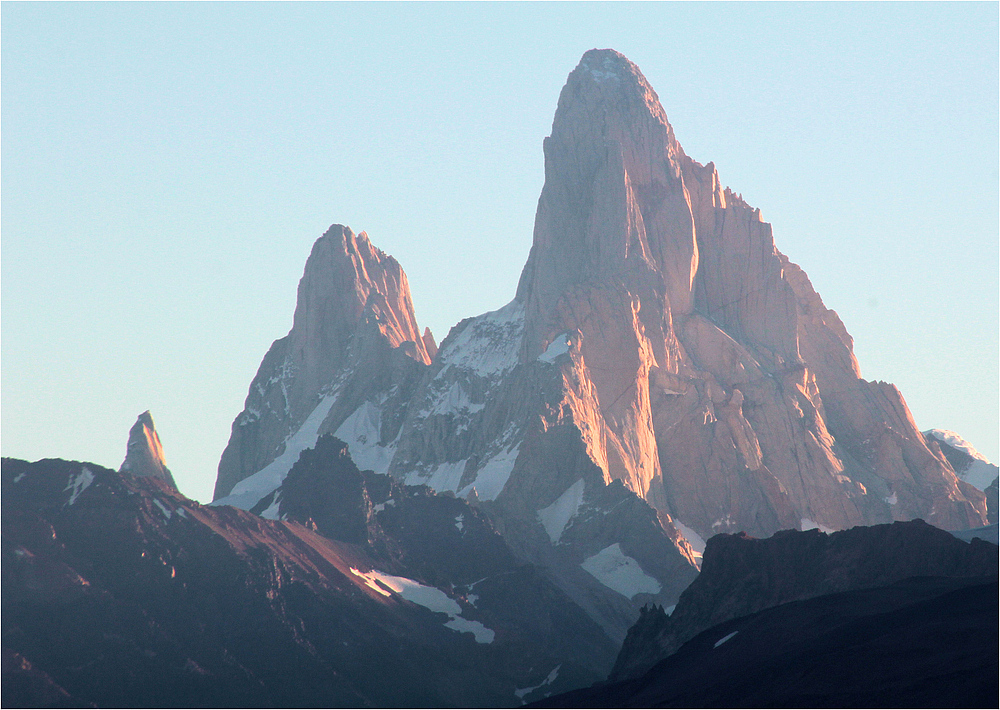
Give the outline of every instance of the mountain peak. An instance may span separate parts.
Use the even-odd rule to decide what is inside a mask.
[[[597,99],[609,103],[611,108],[626,109],[629,103],[638,102],[657,120],[669,126],[658,96],[637,66],[622,54],[612,49],[591,49],[584,54],[576,68],[571,73],[560,97],[560,109],[566,102]]]
[[[126,456],[120,468],[120,472],[129,474],[136,477],[151,477],[160,479],[168,483],[176,490],[176,485],[171,473],[165,464],[165,459],[162,446],[160,441],[150,411],[139,414],[135,423],[130,430]]]

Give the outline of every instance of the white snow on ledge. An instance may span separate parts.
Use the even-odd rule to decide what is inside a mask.
[[[819,529],[821,532],[829,534],[835,532],[834,530],[828,527],[811,520],[811,519],[803,517],[800,522],[801,530],[804,531],[815,529]]]
[[[366,573],[352,567],[351,572],[365,581],[366,586],[386,597],[391,597],[391,592],[395,592],[404,599],[434,612],[447,614],[450,618],[443,626],[461,633],[472,633],[477,643],[486,644],[492,643],[496,633],[479,622],[461,617],[461,608],[459,604],[437,588],[426,586],[408,578],[395,576],[374,570]]]
[[[523,702],[524,697],[528,694],[533,692],[538,689],[552,684],[558,676],[558,673],[561,667],[561,663],[554,668],[541,683],[535,686],[515,690],[515,696]]]
[[[73,505],[81,493],[93,483],[95,476],[85,465],[79,473],[71,477],[64,491],[71,491],[70,497],[66,505]]]
[[[698,560],[702,559],[706,544],[705,540],[695,531],[675,518],[673,521],[674,525],[678,530],[687,540],[695,554],[695,556]]]
[[[515,299],[500,309],[473,318],[456,337],[437,357],[444,365],[434,379],[442,377],[447,369],[453,366],[470,371],[480,377],[488,377],[504,373],[517,365],[524,324],[524,306]]]
[[[985,490],[998,475],[997,467],[976,450],[969,442],[955,432],[949,430],[931,429],[923,433],[947,444],[973,458],[967,468],[956,472],[959,478],[980,490]]]
[[[538,360],[553,364],[557,358],[569,352],[570,344],[568,332],[556,336],[543,353],[539,355]]]
[[[715,642],[713,648],[717,648],[737,635],[738,631],[734,631]]]
[[[337,394],[333,393],[323,398],[317,405],[297,431],[286,439],[285,448],[282,454],[264,468],[236,484],[229,495],[212,502],[211,506],[230,505],[247,511],[263,498],[279,487],[290,469],[297,461],[302,452],[315,446],[320,427],[337,399]]]
[[[365,400],[341,425],[334,434],[346,443],[352,459],[360,470],[371,470],[377,473],[386,474],[396,448],[396,441],[384,446],[379,444],[382,411],[376,403]]]
[[[577,513],[582,503],[585,486],[584,480],[581,478],[573,484],[550,505],[536,512],[550,539],[553,544],[558,543],[565,528],[569,522]]]
[[[605,586],[631,599],[639,593],[657,594],[662,590],[658,581],[646,574],[636,560],[624,554],[617,542],[583,561],[580,566]]]

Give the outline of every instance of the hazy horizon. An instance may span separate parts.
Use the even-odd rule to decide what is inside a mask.
[[[565,78],[591,47],[613,47],[637,64],[657,92],[685,153],[701,163],[714,162],[722,180],[772,223],[776,247],[804,269],[827,306],[837,312],[853,337],[863,377],[897,384],[921,429],[954,429],[994,463],[1000,459],[998,234],[1000,230],[998,7],[995,3],[841,4],[487,4],[92,4],[2,4],[2,454],[20,458],[67,458],[118,468],[136,415],[150,409],[180,491],[203,502],[210,500],[219,458],[261,358],[291,326],[296,287],[312,244],[333,222],[348,225],[398,260],[408,274],[419,326],[429,326],[439,343],[458,320],[501,307],[512,298],[531,243],[535,207],[543,178],[542,150]]]

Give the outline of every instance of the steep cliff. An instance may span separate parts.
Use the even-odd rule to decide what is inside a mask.
[[[569,76],[544,145],[545,181],[537,208],[533,243],[513,300],[501,309],[459,322],[437,348],[417,331],[402,278],[374,277],[372,273],[402,274],[393,261],[339,226],[318,242],[302,280],[293,331],[267,353],[221,463],[216,501],[279,516],[282,478],[300,454],[328,431],[345,441],[358,466],[469,499],[487,510],[516,554],[539,565],[614,638],[621,638],[643,603],[672,604],[693,576],[706,540],[718,533],[746,532],[761,538],[786,528],[835,530],[920,517],[946,529],[968,529],[986,523],[985,494],[958,478],[939,447],[927,445],[895,386],[862,380],[847,329],[815,292],[803,271],[780,253],[760,212],[722,184],[713,164],[702,165],[685,155],[652,88],[635,65],[614,50],[590,50]]]

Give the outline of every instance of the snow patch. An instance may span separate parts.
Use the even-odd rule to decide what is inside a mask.
[[[315,446],[320,427],[337,399],[337,393],[326,396],[320,401],[296,432],[286,439],[284,451],[276,459],[259,471],[236,484],[229,495],[212,502],[211,506],[229,505],[246,510],[252,508],[256,503],[279,487],[290,469],[297,461],[302,452]]]
[[[277,520],[279,517],[279,511],[281,496],[281,491],[277,491],[274,496],[270,505],[265,510],[261,512],[260,517],[272,520]]]
[[[978,452],[973,445],[954,431],[939,429],[931,429],[922,433],[931,436],[939,441],[943,441],[953,447],[964,452],[972,458],[987,463],[991,463],[987,458]]]
[[[436,356],[444,365],[434,378],[439,379],[451,367],[465,369],[481,377],[488,377],[506,372],[517,365],[524,324],[524,306],[514,299],[502,308],[473,318],[455,338]]]
[[[961,471],[955,471],[959,478],[980,490],[985,490],[998,475],[998,468],[979,452],[965,439],[953,431],[938,429],[931,429],[924,433],[963,452],[972,458],[970,464]]]
[[[458,530],[462,531],[464,526],[463,522],[464,518],[464,513],[458,515],[455,519],[455,525]]]
[[[414,486],[419,485],[426,485],[438,492],[456,492],[467,463],[467,458],[460,461],[442,463],[426,471],[412,471],[406,475],[405,480],[406,485]]]
[[[617,542],[581,562],[581,567],[605,586],[631,599],[639,593],[655,594],[661,592],[661,585],[653,578],[646,574],[636,560],[624,554]]]
[[[882,498],[887,504],[892,505],[896,505],[898,502],[898,495],[894,492],[889,496]]]
[[[573,484],[550,505],[536,512],[553,545],[558,543],[566,526],[578,511],[582,503],[585,486],[585,481],[581,478]]]
[[[153,502],[160,510],[166,519],[169,520],[172,516],[173,511],[158,499],[153,498]]]
[[[383,503],[377,504],[372,508],[376,512],[382,512],[387,506],[391,507],[395,505],[394,499],[388,499]]]
[[[27,472],[23,472],[19,474],[13,479],[13,483],[17,483],[21,481],[27,474]]]
[[[563,333],[559,335],[550,343],[545,352],[538,356],[538,360],[549,363],[554,363],[558,357],[569,352],[570,344],[568,333]]]
[[[445,626],[461,633],[472,633],[477,643],[486,644],[492,643],[495,637],[495,632],[488,628],[478,621],[470,620],[457,616],[445,623]]]
[[[85,490],[92,484],[95,478],[94,474],[84,465],[79,473],[71,477],[64,491],[71,491],[70,497],[66,505],[73,505],[79,496]]]
[[[370,401],[366,401],[339,426],[334,435],[346,443],[352,459],[360,470],[371,470],[377,473],[384,474],[388,472],[389,465],[395,452],[396,445],[394,441],[386,447],[379,444],[382,412],[378,405]]]
[[[694,530],[678,520],[673,520],[674,525],[678,530],[686,539],[695,553],[697,559],[702,559],[706,544],[705,540]]]
[[[519,451],[520,442],[512,448],[493,457],[480,467],[476,474],[475,480],[459,494],[463,497],[467,497],[472,488],[476,488],[478,499],[484,501],[493,501],[499,496],[506,484],[514,467]]]
[[[374,570],[366,573],[352,567],[351,572],[365,581],[366,586],[386,597],[391,597],[391,592],[395,592],[404,599],[434,612],[447,614],[451,619],[443,625],[460,633],[473,633],[477,643],[490,643],[494,640],[495,632],[478,622],[462,618],[460,605],[439,589],[427,586],[410,579],[391,575]]]
[[[727,641],[731,639],[736,635],[737,635],[738,631],[734,631],[715,642],[713,648],[717,648]]]
[[[515,690],[515,694],[519,700],[523,701],[524,697],[530,693],[538,689],[548,685],[551,685],[556,679],[562,664],[556,666],[540,684],[531,687]]]
[[[424,418],[429,416],[461,412],[474,413],[483,409],[485,404],[472,402],[469,396],[460,383],[454,381],[449,387],[437,393],[435,400],[420,416]]]
[[[819,529],[821,532],[829,534],[835,532],[834,530],[826,526],[817,523],[808,518],[803,517],[800,522],[801,530],[804,531],[815,529]]]

